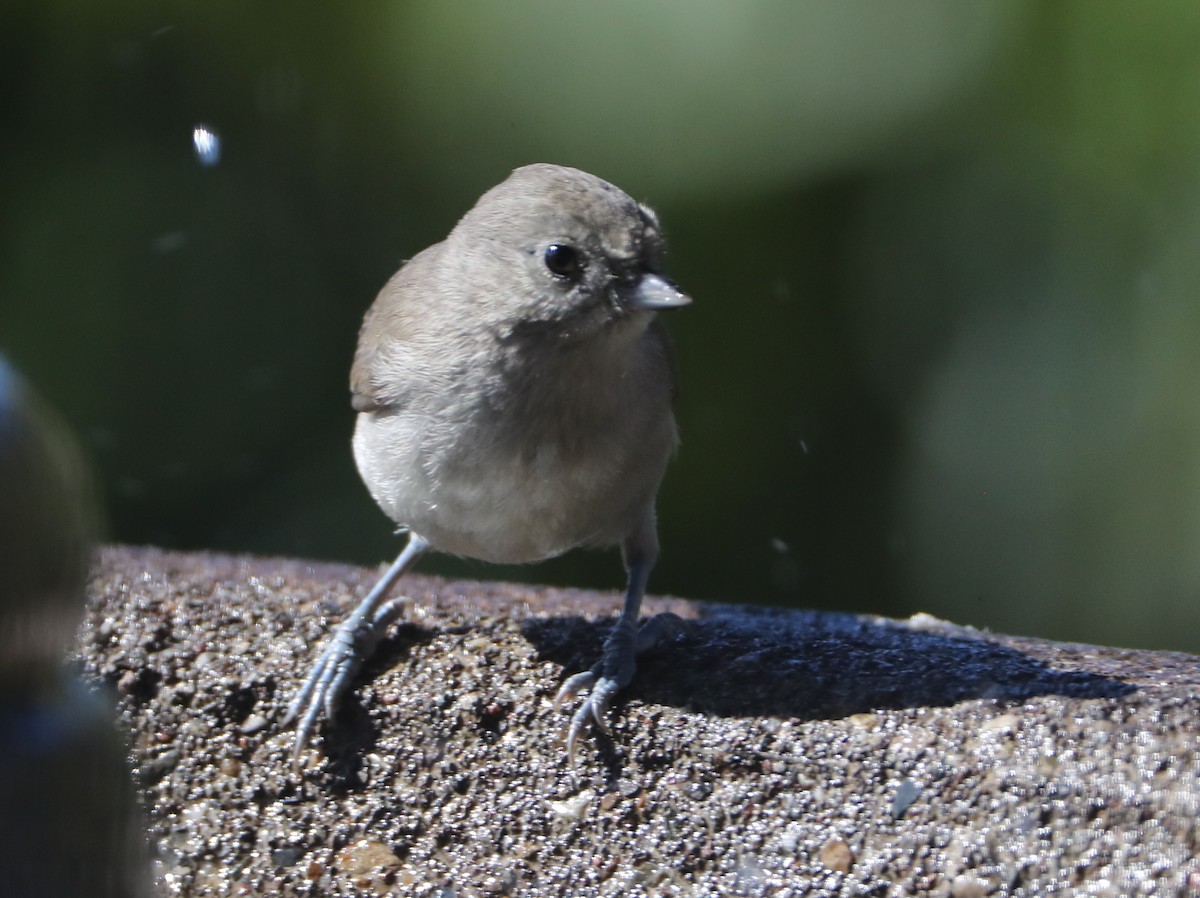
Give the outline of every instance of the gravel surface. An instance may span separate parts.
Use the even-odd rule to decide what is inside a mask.
[[[920,616],[908,621],[648,600],[647,613],[671,610],[693,622],[675,642],[644,657],[637,680],[613,710],[611,736],[586,740],[571,767],[562,749],[568,712],[552,706],[561,679],[593,662],[617,608],[618,595],[408,576],[400,586],[416,603],[361,675],[339,718],[293,766],[292,733],[277,721],[331,628],[371,584],[379,571],[302,561],[117,548],[104,550],[93,572],[78,650],[85,681],[112,685],[149,824],[158,888],[166,895],[605,895],[772,896],[1200,895],[1199,659],[1179,654],[1119,650],[986,634]]]

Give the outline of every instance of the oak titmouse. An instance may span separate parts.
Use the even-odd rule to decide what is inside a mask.
[[[620,545],[629,577],[622,613],[596,667],[565,682],[559,699],[590,690],[568,729],[568,753],[590,719],[600,725],[615,694],[633,678],[640,639],[636,622],[648,575],[657,555],[655,495],[678,438],[671,403],[675,387],[667,340],[654,313],[683,306],[691,300],[662,275],[664,243],[656,214],[611,184],[579,170],[546,163],[517,168],[507,180],[486,192],[445,239],[417,254],[389,280],[365,316],[351,373],[352,406],[359,412],[352,446],[359,471],[374,500],[409,534],[407,544],[389,570],[335,633],[288,711],[287,720],[299,719],[295,751],[302,750],[322,710],[330,718],[352,678],[407,600],[387,598],[394,581],[427,549],[501,563],[536,562],[581,546]]]

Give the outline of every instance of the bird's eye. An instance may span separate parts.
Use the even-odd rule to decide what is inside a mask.
[[[545,249],[544,259],[546,266],[550,272],[557,276],[573,280],[578,277],[582,269],[582,264],[579,252],[572,246],[564,244],[551,244]]]

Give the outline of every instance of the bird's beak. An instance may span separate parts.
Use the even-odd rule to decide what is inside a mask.
[[[622,291],[622,302],[625,307],[632,310],[669,310],[683,307],[691,303],[691,298],[680,290],[670,281],[656,274],[646,273],[629,289]]]

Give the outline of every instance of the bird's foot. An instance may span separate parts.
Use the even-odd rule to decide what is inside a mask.
[[[605,643],[602,659],[590,670],[573,675],[562,684],[555,698],[555,708],[587,691],[587,695],[572,716],[567,733],[566,748],[568,759],[573,763],[575,746],[585,727],[593,724],[600,733],[607,733],[605,718],[618,692],[632,681],[636,668],[636,657],[684,631],[688,624],[674,613],[662,613],[651,618],[637,630],[621,621]]]
[[[326,720],[332,721],[341,701],[364,662],[372,655],[378,643],[407,600],[399,599],[390,602],[369,620],[356,612],[340,624],[312,667],[303,685],[289,706],[283,721],[284,726],[297,720],[293,757],[297,758],[304,749],[316,728],[323,711]]]

